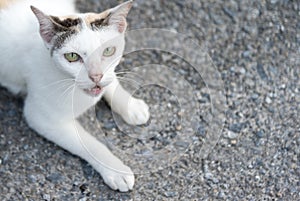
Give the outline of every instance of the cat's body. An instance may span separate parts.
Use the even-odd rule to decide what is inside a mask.
[[[6,5],[0,8],[0,59],[1,63],[0,70],[0,84],[15,94],[21,93],[26,94],[24,110],[24,115],[29,125],[40,134],[64,148],[88,161],[102,176],[104,180],[111,188],[127,191],[133,188],[134,178],[132,171],[117,158],[103,145],[83,129],[76,119],[81,114],[100,100],[103,95],[110,104],[113,110],[121,115],[125,121],[131,124],[144,124],[149,118],[148,106],[141,100],[132,98],[119,84],[114,71],[121,58],[124,48],[124,34],[126,27],[126,22],[125,18],[131,6],[131,1],[99,14],[92,13],[84,14],[76,14],[73,0],[66,0],[62,1],[56,0],[49,1],[45,0],[20,0],[8,5],[6,1],[0,0],[0,5]]]

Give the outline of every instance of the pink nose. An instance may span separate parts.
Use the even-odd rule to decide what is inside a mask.
[[[94,75],[89,75],[89,77],[92,81],[96,83],[100,82],[101,78],[102,80],[103,75],[101,74],[98,74]]]

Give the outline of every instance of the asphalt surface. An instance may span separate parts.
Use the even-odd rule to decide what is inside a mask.
[[[136,0],[128,17],[129,30],[156,28],[156,30],[138,31],[138,35],[128,34],[128,53],[118,68],[118,72],[131,72],[121,78],[125,87],[134,91],[135,96],[143,98],[151,107],[151,122],[147,126],[131,127],[123,123],[118,116],[112,114],[103,100],[80,119],[87,129],[110,147],[136,174],[136,183],[133,191],[126,193],[117,192],[109,189],[98,174],[84,161],[39,136],[27,126],[22,114],[23,98],[11,95],[5,88],[0,88],[0,200],[194,200],[280,200],[295,201],[300,200],[300,108],[300,1],[282,0],[258,1],[235,0],[223,1],[200,1],[192,0],[154,1]],[[88,1],[78,0],[78,7],[82,12],[91,11],[97,12],[116,5],[121,2],[116,0]],[[149,42],[143,47],[159,47],[133,51],[144,40]],[[183,42],[175,39],[172,34],[184,36]],[[169,52],[168,44],[175,45],[178,49]],[[183,49],[185,42],[191,40],[198,46],[186,45]],[[201,60],[199,66],[193,65],[195,60]],[[138,88],[139,83],[148,83],[144,87]]]

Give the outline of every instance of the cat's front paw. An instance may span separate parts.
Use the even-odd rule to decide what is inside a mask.
[[[106,168],[100,172],[104,181],[108,186],[114,190],[118,190],[121,192],[126,192],[133,189],[134,183],[134,175],[130,168],[128,166],[124,165],[121,167],[117,169],[119,170],[117,170],[110,168]]]
[[[134,98],[132,97],[130,100],[126,109],[121,115],[125,122],[132,125],[139,125],[147,123],[147,122],[149,119],[150,118],[149,107],[143,100]]]

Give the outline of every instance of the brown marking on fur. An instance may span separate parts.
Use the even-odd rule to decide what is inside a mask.
[[[84,21],[88,27],[89,27],[93,30],[99,29],[100,28],[104,26],[108,26],[108,22],[110,14],[109,11],[105,11],[103,12],[98,14],[94,13],[88,13],[88,14],[84,19]]]
[[[98,19],[90,23],[90,28],[91,26],[92,30],[98,29],[104,26],[108,26],[108,18],[104,18],[106,19]]]
[[[4,9],[8,7],[10,5],[20,0],[0,0],[0,9]]]
[[[75,16],[68,16],[62,17],[50,16],[52,21],[55,23],[67,28],[75,27],[81,24],[81,19]]]
[[[77,33],[76,30],[72,29],[68,29],[70,30],[64,32],[57,36],[57,38],[55,38],[53,45],[50,52],[51,56],[52,56],[54,51],[62,47],[62,46],[68,38],[72,37],[71,36],[76,34]]]

